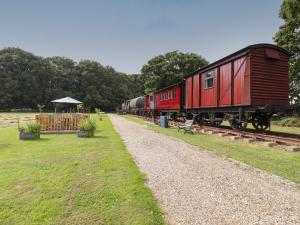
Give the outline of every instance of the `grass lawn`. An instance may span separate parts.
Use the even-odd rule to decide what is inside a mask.
[[[114,129],[108,117],[104,115],[104,121],[98,122],[100,126],[95,138],[78,138],[73,134],[51,135],[41,135],[41,140],[31,141],[19,141],[17,127],[0,128],[0,224],[31,224],[81,224],[117,224],[140,225],[147,224],[151,225],[164,223],[161,213],[151,192],[144,184],[146,178],[137,168],[119,136]]]
[[[124,117],[132,121],[136,122],[140,124],[147,125],[149,129],[171,136],[181,139],[193,145],[197,146],[224,156],[230,158],[232,158],[253,166],[270,172],[286,178],[290,180],[295,182],[300,183],[300,153],[291,153],[258,145],[250,144],[246,144],[239,142],[234,142],[228,141],[221,137],[217,137],[212,135],[200,134],[183,134],[183,132],[178,133],[176,128],[161,128],[156,125],[151,124],[139,118],[135,117],[131,115],[125,115]]]

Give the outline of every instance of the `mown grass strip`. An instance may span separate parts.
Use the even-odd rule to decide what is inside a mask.
[[[108,117],[104,115],[104,120],[99,123],[99,127],[94,138],[78,138],[75,134],[52,135],[42,135],[40,140],[34,141],[18,141],[18,132],[15,127],[5,128],[0,128],[0,224],[117,224],[140,225],[164,224],[161,213],[151,192],[144,184],[146,178],[137,168],[118,134],[114,129]]]
[[[125,115],[124,118],[125,118],[143,125],[147,125],[148,128],[157,132],[181,139],[188,143],[199,147],[216,153],[245,163],[272,173],[286,178],[297,183],[300,183],[300,154],[287,152],[258,145],[250,144],[246,144],[239,142],[234,142],[228,141],[223,138],[211,135],[201,134],[193,134],[195,135],[187,134],[183,135],[183,131],[178,133],[176,128],[161,128],[156,125],[151,124],[141,119],[131,115]]]

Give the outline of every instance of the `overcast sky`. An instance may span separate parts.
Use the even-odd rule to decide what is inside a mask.
[[[248,45],[256,43],[273,43],[272,38],[282,23],[278,16],[281,0],[133,0],[50,0],[46,1],[38,0],[0,0],[0,48],[7,47],[18,47],[44,57],[51,56],[65,56],[75,60],[88,59],[95,60],[104,65],[110,65],[119,71],[129,73],[139,73],[142,66],[153,56],[175,50],[186,52],[195,52],[205,57],[208,61],[212,62]]]

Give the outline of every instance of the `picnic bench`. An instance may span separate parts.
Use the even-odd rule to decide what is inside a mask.
[[[180,130],[184,130],[184,134],[188,132],[192,133],[193,135],[192,127],[194,120],[186,120],[184,125],[179,125],[178,128],[178,133]]]

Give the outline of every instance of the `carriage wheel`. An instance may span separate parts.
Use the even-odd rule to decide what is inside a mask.
[[[230,123],[231,128],[234,130],[241,130],[242,128],[242,123],[239,121],[235,119],[229,121]]]
[[[257,114],[253,116],[252,120],[252,124],[255,129],[261,131],[263,131],[269,128],[269,117],[267,115],[263,114]]]
[[[230,125],[233,130],[241,130],[246,129],[248,123],[245,121],[239,121],[238,119],[234,119],[229,121]]]

